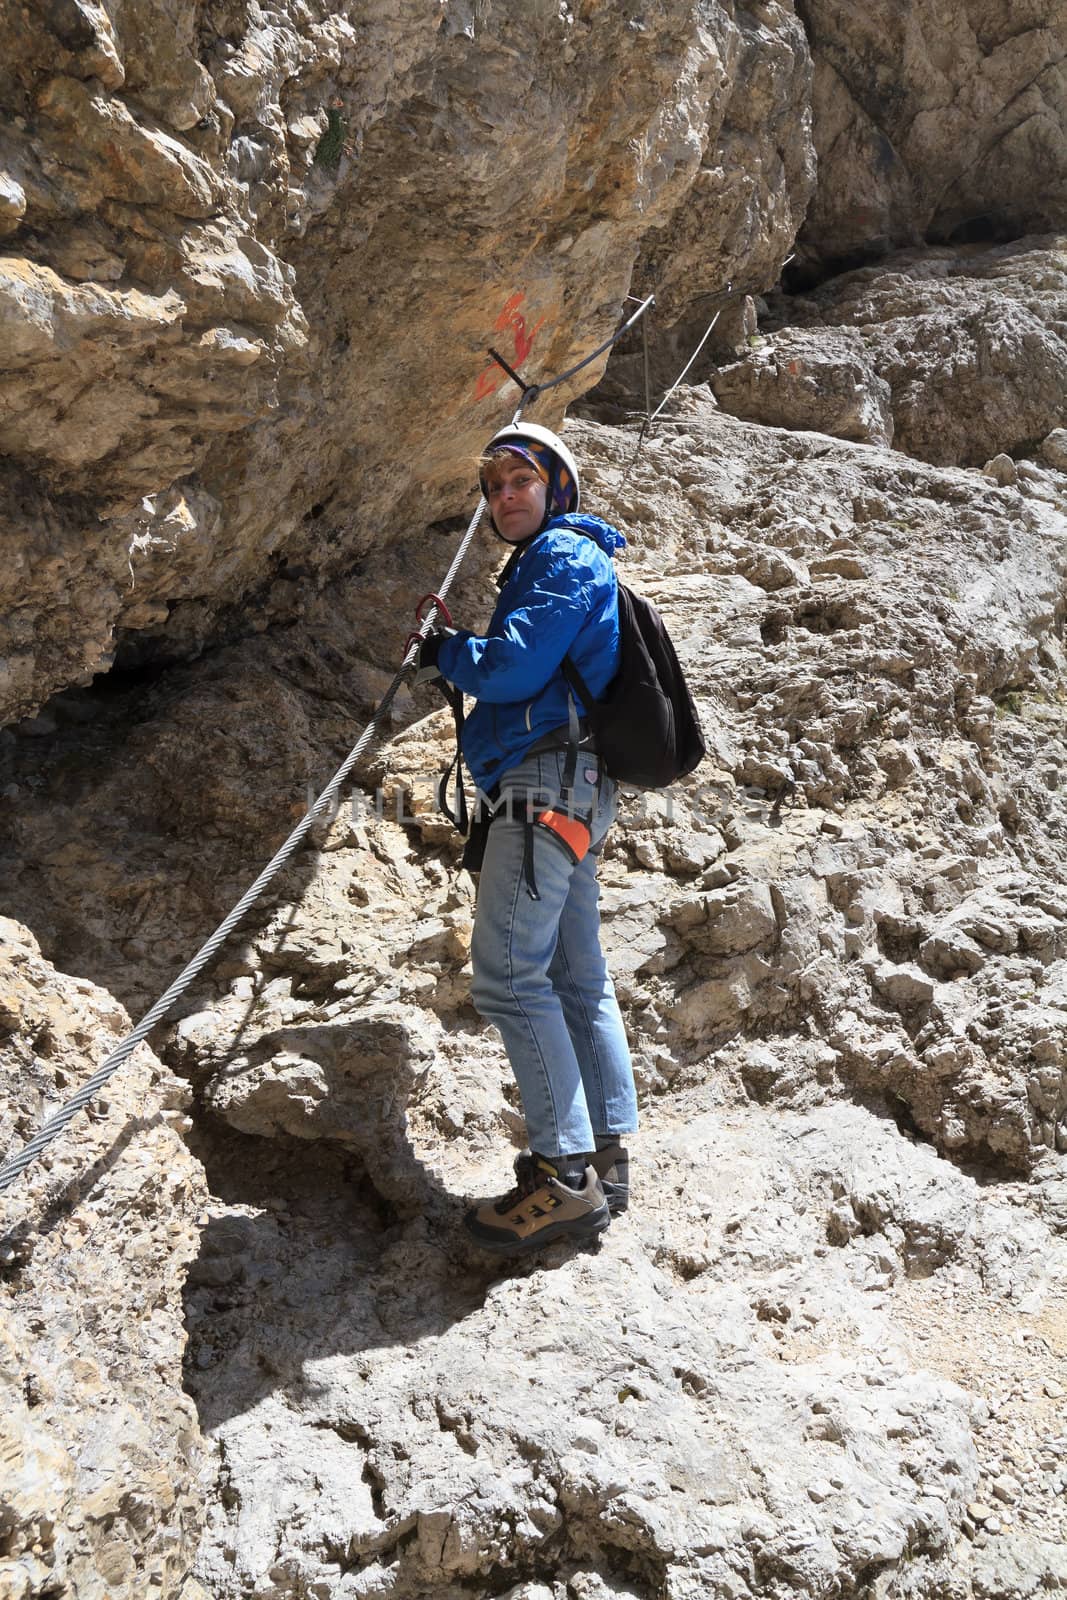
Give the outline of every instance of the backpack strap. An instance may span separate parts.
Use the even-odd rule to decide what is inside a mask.
[[[570,809],[571,796],[576,776],[577,762],[581,737],[581,731],[577,708],[573,694],[568,693],[568,740],[564,768],[561,781],[561,801],[567,809]]]
[[[591,710],[595,707],[596,701],[575,663],[569,654],[564,656],[561,666],[564,675],[572,689],[578,693],[587,711]]]
[[[577,724],[577,713],[573,692],[569,696],[569,737],[567,761],[564,774],[564,785],[567,789],[574,782],[580,736]],[[577,692],[590,716],[595,710],[596,700],[572,658],[568,654],[561,663],[562,670],[572,690]],[[603,760],[598,758],[597,796],[599,805],[606,773]],[[596,739],[593,733],[592,740],[595,749]]]

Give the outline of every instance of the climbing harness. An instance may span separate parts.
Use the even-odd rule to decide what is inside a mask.
[[[584,815],[576,811],[573,800],[578,758],[583,738],[583,731],[573,693],[568,694],[568,732],[563,771],[561,776],[559,805],[536,812],[529,803],[526,807],[523,866],[526,891],[530,899],[537,901],[541,899],[536,882],[534,856],[535,829],[548,835],[558,847],[562,847],[576,866],[583,860],[591,845],[592,813]],[[604,773],[603,764],[598,760],[597,794],[599,803]]]
[[[330,809],[340,789],[379,728],[418,653],[419,646],[431,632],[439,611],[448,616],[444,603],[488,505],[482,495],[438,592],[423,597],[417,610],[418,630],[408,635],[401,663],[360,737],[315,802],[256,879],[166,991],[106,1058],[99,1068],[21,1149],[0,1164],[0,1194],[8,1188],[48,1147],[81,1110],[85,1109],[220,949],[226,939],[300,845],[316,821]],[[654,302],[650,295],[624,325],[589,355],[547,384],[525,384],[494,351],[488,352],[522,388],[522,398],[511,425],[518,425],[524,409],[541,395],[567,381],[614,344]],[[429,601],[429,610],[418,615]]]

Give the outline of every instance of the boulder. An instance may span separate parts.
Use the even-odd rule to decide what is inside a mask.
[[[719,404],[731,414],[778,427],[819,432],[857,441],[892,444],[894,427],[889,386],[877,373],[860,331],[846,328],[817,334],[787,329],[769,338],[754,341],[755,347],[742,361],[718,369],[710,381]]]
[[[839,436],[877,438],[881,415],[886,437],[897,449],[931,462],[981,467],[1001,486],[1014,485],[1019,475],[1012,455],[1025,455],[1056,430],[1067,380],[1067,347],[1062,330],[1067,309],[1067,263],[1059,239],[1037,237],[1009,245],[902,252],[880,263],[838,276],[803,297],[776,297],[765,325],[766,340],[712,380],[723,408],[776,425],[812,427]]]

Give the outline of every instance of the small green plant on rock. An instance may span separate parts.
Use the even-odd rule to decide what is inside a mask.
[[[344,150],[347,130],[346,122],[338,106],[331,106],[326,110],[327,126],[323,131],[317,144],[313,160],[314,164],[332,169],[337,169]]]

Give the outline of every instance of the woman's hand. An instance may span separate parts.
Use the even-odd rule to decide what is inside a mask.
[[[412,681],[414,686],[429,682],[441,676],[438,664],[438,657],[441,646],[445,639],[453,636],[455,630],[440,625],[422,640],[416,659],[416,672]]]

